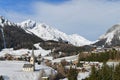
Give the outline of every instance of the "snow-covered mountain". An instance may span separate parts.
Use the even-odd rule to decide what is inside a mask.
[[[114,46],[120,46],[120,24],[117,24],[113,26],[109,29],[108,30],[106,33],[101,36],[100,37],[98,42],[96,43],[100,43],[102,44],[101,45]],[[100,44],[99,44],[99,45],[100,45]]]
[[[30,46],[32,50],[32,48],[33,44],[38,43],[44,40],[42,40],[42,39],[37,36],[33,34],[28,33],[23,29],[15,23],[12,22],[8,20],[1,16],[0,17],[0,50],[4,48],[12,48],[16,49],[27,48],[31,49],[29,48]]]
[[[36,23],[35,21],[29,20],[27,20],[21,23],[18,23],[19,27],[20,26],[27,31],[29,31],[33,33],[39,37],[45,40],[49,40],[60,41],[61,40],[67,42],[76,46],[88,45],[92,43],[92,42],[84,38],[83,37],[76,34],[68,35],[67,34],[62,32],[55,28],[49,26],[43,23]]]

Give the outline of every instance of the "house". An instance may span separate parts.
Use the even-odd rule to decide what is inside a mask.
[[[47,77],[42,77],[42,80],[49,80],[49,78]]]
[[[34,71],[33,66],[32,64],[24,64],[23,67],[23,71]]]
[[[35,71],[35,60],[34,51],[32,49],[32,54],[30,59],[30,63],[28,64],[24,64],[23,67],[23,71]]]

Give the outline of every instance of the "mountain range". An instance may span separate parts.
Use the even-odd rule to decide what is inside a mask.
[[[73,45],[74,46],[79,46],[88,45],[92,43],[92,42],[84,38],[83,37],[76,34],[68,35],[66,33],[62,32],[55,28],[54,28],[42,23],[36,23],[35,21],[29,20],[24,21],[20,23],[14,23],[8,20],[1,16],[0,19],[0,34],[1,32],[0,37],[1,35],[0,40],[0,50],[4,48],[11,48],[18,49],[25,48],[32,49],[32,46],[37,43],[41,43],[41,44],[45,42],[45,41],[54,43],[58,42],[56,43],[62,42],[62,47],[63,45],[63,44],[67,46]],[[61,46],[57,44],[59,48]],[[69,44],[71,45],[66,45],[66,43]]]
[[[33,45],[34,44],[47,41],[47,42],[50,41],[54,42],[54,41],[59,43],[60,42],[70,44],[74,46],[81,46],[93,44],[97,46],[103,46],[107,47],[116,46],[120,46],[120,24],[117,24],[113,26],[104,34],[94,43],[77,34],[75,34],[69,35],[59,30],[44,23],[38,23],[34,21],[29,19],[20,23],[14,23],[8,20],[1,16],[0,19],[0,34],[1,32],[0,37],[1,35],[0,40],[0,49],[2,49],[6,47],[9,48],[19,49],[22,48],[27,48],[31,49]],[[43,44],[42,45],[43,47]]]
[[[88,45],[92,43],[92,42],[77,34],[67,35],[66,33],[62,32],[55,28],[49,26],[43,23],[36,23],[35,21],[29,20],[27,20],[21,23],[18,23],[18,25],[22,27],[24,30],[28,32],[28,31],[33,33],[39,37],[46,41],[47,40],[61,41],[68,42],[70,44],[74,45],[75,46],[79,46]]]

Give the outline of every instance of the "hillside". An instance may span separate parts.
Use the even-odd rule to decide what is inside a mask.
[[[24,26],[13,23],[12,22],[8,20],[3,17],[0,17],[0,34],[1,32],[0,37],[1,35],[0,40],[0,50],[4,49],[5,48],[13,48],[14,50],[23,49],[32,49],[33,45],[35,49],[42,50],[53,50],[54,48],[54,53],[53,55],[57,53],[62,52],[67,53],[63,56],[70,55],[77,54],[77,53],[82,51],[84,49],[80,47],[77,47],[77,41],[79,44],[79,38],[77,38],[81,36],[77,35],[69,35],[69,36],[73,36],[74,37],[70,38],[64,33],[59,31],[58,30],[51,27],[44,25],[40,25],[39,23],[39,26],[35,26],[38,25],[34,22],[29,20],[29,23],[25,24],[24,25]],[[39,35],[44,34],[47,36],[45,37],[48,38],[50,38],[53,40],[48,40],[47,41],[44,37],[43,39],[44,35],[41,39],[41,37],[38,36],[38,34],[41,34]],[[76,41],[76,46],[71,43],[67,41],[66,40],[73,40],[74,38]],[[36,29],[34,33],[31,30],[35,29]],[[46,31],[46,35],[45,33],[43,30],[48,31],[48,34]],[[81,43],[85,45],[84,41],[82,42],[81,40]],[[33,44],[37,44],[36,43],[40,45],[37,45],[37,47]],[[53,39],[52,38],[53,35],[57,37],[53,37],[55,38]],[[53,34],[51,35],[50,37],[49,37],[49,34]],[[40,32],[38,33],[37,31],[38,31],[40,30]],[[35,28],[41,28],[39,29],[38,29]],[[37,35],[36,34],[35,32],[36,32],[37,32]],[[61,39],[63,38],[64,36],[64,39]],[[67,39],[65,40],[65,37]],[[58,35],[61,34],[60,36]],[[85,42],[87,42],[86,40]]]
[[[6,19],[5,19],[2,17],[0,17],[0,30],[1,28],[0,33],[0,37],[1,35],[0,40],[0,50],[4,48],[15,48],[13,49],[27,48],[31,49],[33,46],[33,44],[43,41],[42,39],[31,33],[28,33],[19,26],[15,25],[17,24],[12,23]]]

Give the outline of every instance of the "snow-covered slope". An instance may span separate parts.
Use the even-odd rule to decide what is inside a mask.
[[[106,32],[107,33],[103,35],[99,38],[102,39],[106,39],[104,38],[108,39],[106,41],[106,43],[110,43],[114,37],[115,36],[119,38],[120,40],[120,25],[118,24],[116,25],[115,25]]]
[[[67,35],[67,34],[62,32],[55,28],[54,28],[42,23],[36,23],[35,21],[29,20],[27,20],[21,23],[18,23],[18,25],[22,27],[24,29],[33,33],[41,38],[43,38],[45,40],[53,40],[57,41],[61,40],[69,42],[69,43],[74,45],[77,46],[87,45],[92,43],[92,42],[84,38],[83,37],[76,34],[71,35]]]
[[[118,24],[116,25],[115,25],[107,31],[107,33],[101,36],[100,39],[106,39],[104,38],[108,39],[106,41],[106,43],[111,43],[111,42],[113,39],[115,37],[119,39],[120,39],[120,25]]]
[[[44,70],[47,76],[48,74],[48,77],[51,73],[51,71],[54,75],[56,72],[56,71],[50,67],[43,65],[37,65],[36,63],[35,67],[36,71],[34,72],[26,72],[22,71],[22,68],[24,64],[28,63],[29,62],[17,61],[0,61],[0,76],[1,74],[4,78],[4,80],[39,80],[39,78],[41,75],[42,70]]]
[[[116,46],[120,45],[119,43],[120,41],[120,24],[117,24],[113,26],[109,29],[108,30],[106,33],[101,36],[100,37],[98,42],[101,42],[101,45],[111,45],[109,46],[113,45],[111,46]]]

